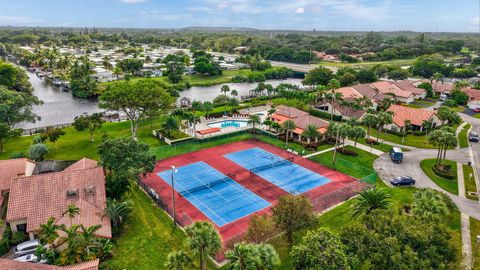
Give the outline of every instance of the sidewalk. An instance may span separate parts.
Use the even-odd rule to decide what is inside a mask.
[[[360,143],[356,143],[356,149],[357,148],[373,154],[379,156],[383,154],[385,153],[381,151],[370,146],[365,145]],[[346,140],[345,143],[347,145],[355,146],[353,145],[355,145],[355,142],[354,142],[350,140]]]
[[[405,149],[406,149],[410,150],[417,149],[417,147],[409,146],[396,143],[395,143],[381,139],[379,139],[379,142],[389,145],[402,148]],[[376,140],[377,138],[373,136],[370,136],[370,138]]]
[[[470,230],[470,217],[462,212],[461,214],[461,226],[462,248],[463,260],[462,265],[467,269],[471,269],[472,253],[471,237]],[[464,179],[463,164],[457,162],[457,179],[459,195],[461,197],[466,198],[466,193]]]

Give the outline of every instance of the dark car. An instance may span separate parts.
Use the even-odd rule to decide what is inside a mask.
[[[474,131],[470,132],[470,133],[468,138],[470,142],[479,142],[479,138],[478,134]]]
[[[401,176],[390,180],[390,183],[395,186],[403,186],[410,185],[410,186],[415,184],[415,180],[411,177],[407,176]]]

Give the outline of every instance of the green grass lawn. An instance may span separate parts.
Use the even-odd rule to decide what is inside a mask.
[[[404,142],[402,139],[402,136],[398,136],[393,134],[383,132],[377,132],[377,130],[373,128],[371,129],[371,133],[370,135],[377,138],[377,137],[381,140],[383,140],[399,144],[420,148],[435,148],[435,146],[434,146],[428,142],[428,140],[425,135],[419,136],[411,134],[406,134]],[[365,126],[364,125],[365,131],[369,129]]]
[[[182,230],[179,229],[173,230],[173,223],[170,217],[161,209],[154,206],[154,202],[143,192],[137,186],[133,186],[130,191],[126,194],[125,199],[132,201],[134,210],[132,215],[127,221],[123,233],[115,239],[114,258],[102,264],[105,269],[140,269],[144,270],[153,269],[165,269],[164,264],[167,256],[169,252],[181,249],[186,237]]]
[[[338,232],[347,225],[357,222],[351,218],[351,207],[354,200],[350,200],[345,202],[325,213],[321,214],[318,218],[317,227],[324,227],[329,229],[334,232]],[[343,173],[350,174],[357,177],[364,177],[368,171],[373,171],[373,161],[378,157],[368,152],[357,149],[358,157],[345,156],[341,155],[339,157],[347,161],[358,165],[353,167],[343,166],[337,166],[337,170]],[[413,187],[389,187],[383,183],[379,178],[376,184],[379,188],[384,188],[390,193],[393,208],[401,209],[404,205],[412,204],[412,196],[416,189]],[[271,240],[270,242],[275,248],[282,259],[281,270],[287,270],[294,269],[289,256],[291,249],[285,237],[282,235]],[[448,216],[447,224],[452,230],[452,243],[459,248],[458,258],[461,258],[460,212],[455,211]],[[332,151],[310,158],[326,166],[331,166]],[[299,231],[294,238],[294,244],[300,242],[306,231]],[[460,261],[459,259],[456,265],[459,265]]]
[[[66,134],[59,138],[55,145],[49,142],[46,142],[50,149],[47,159],[68,160],[77,160],[85,157],[94,159],[98,159],[97,148],[100,144],[104,135],[107,135],[111,138],[126,137],[131,136],[130,127],[130,122],[105,123],[100,130],[95,131],[94,136],[95,141],[91,143],[89,132],[85,131],[78,132],[72,127],[68,127],[63,129]],[[4,152],[0,153],[0,159],[8,159],[13,153],[20,152],[26,153],[29,147],[33,142],[34,136],[21,136],[8,141],[5,145]],[[153,137],[151,124],[153,124],[153,129],[159,129],[164,120],[159,119],[152,122],[146,121],[141,123],[137,135],[140,141],[147,143],[152,147],[157,147],[166,144]]]
[[[376,144],[367,144],[366,142],[366,138],[362,138],[358,140],[358,142],[367,146],[381,151],[384,152],[388,153],[392,147],[391,145],[386,144],[382,143]]]
[[[415,100],[414,102],[410,104],[406,104],[405,106],[407,107],[414,108],[424,108],[429,107],[434,105],[435,103],[434,101],[422,100]]]
[[[467,123],[459,133],[458,137],[459,147],[461,148],[465,148],[469,146],[468,139],[468,131],[471,127],[471,125]]]
[[[420,165],[422,169],[429,178],[439,186],[446,191],[456,195],[458,195],[458,183],[456,177],[457,170],[457,166],[456,162],[449,160],[445,160],[445,163],[452,166],[452,171],[453,171],[455,175],[455,179],[454,180],[450,180],[439,176],[434,173],[432,169],[436,161],[435,159],[426,159],[421,161]]]
[[[480,221],[477,220],[471,217],[470,218],[470,228],[472,247],[472,255],[475,256],[475,262],[473,266],[473,270],[480,270],[480,245],[476,250],[476,244],[477,235],[480,235]]]
[[[478,197],[469,195],[469,192],[477,192],[477,189],[472,167],[464,164],[462,164],[463,170],[465,187],[466,197],[473,200],[478,200]]]

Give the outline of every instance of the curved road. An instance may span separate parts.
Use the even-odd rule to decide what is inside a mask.
[[[433,182],[423,171],[420,166],[421,161],[428,158],[435,158],[438,150],[432,149],[415,149],[404,153],[404,161],[400,164],[392,163],[388,154],[381,155],[374,163],[374,167],[380,177],[386,184],[390,186],[389,180],[395,177],[405,175],[411,176],[416,179],[415,187],[428,187],[448,194],[456,204],[461,212],[480,220],[480,205],[478,201],[475,201],[452,194],[445,191]],[[470,159],[469,148],[462,148],[464,149],[448,150],[446,158],[452,160],[462,163],[467,163]]]

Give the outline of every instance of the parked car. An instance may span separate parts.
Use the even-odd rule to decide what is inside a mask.
[[[38,261],[37,260],[38,257],[36,255],[32,254],[27,254],[29,255],[24,255],[13,260],[16,260],[14,261],[25,262],[35,263],[46,264],[47,262],[47,260],[46,259],[42,259]]]
[[[475,131],[471,131],[468,138],[470,142],[479,142],[479,138],[478,134]]]
[[[395,186],[404,186],[409,185],[411,186],[415,184],[415,180],[412,177],[408,176],[401,176],[390,180],[390,183]]]
[[[478,107],[472,110],[476,113],[480,113],[480,107]]]
[[[36,240],[31,240],[21,243],[16,246],[14,251],[15,255],[15,257],[18,257],[29,254],[34,254],[36,249],[36,248],[40,246],[40,243],[38,239],[34,239]]]
[[[445,94],[441,94],[439,98],[439,101],[444,101],[449,97]]]

